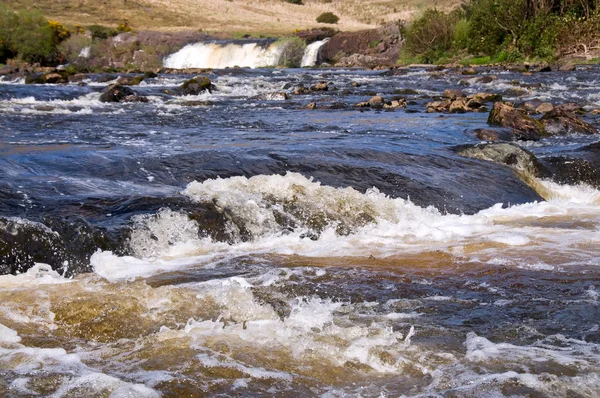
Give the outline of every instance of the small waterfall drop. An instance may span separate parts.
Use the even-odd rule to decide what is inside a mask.
[[[304,53],[301,63],[301,67],[306,67],[315,66],[318,60],[319,51],[323,45],[329,41],[329,38],[319,41],[314,42],[307,46]]]
[[[236,66],[253,68],[275,66],[278,64],[281,54],[281,48],[276,42],[266,46],[256,42],[242,44],[236,43],[229,43],[225,44],[215,43],[198,43],[187,45],[177,52],[172,54],[166,58],[163,63],[164,67],[177,69],[194,68],[212,68],[216,69]]]

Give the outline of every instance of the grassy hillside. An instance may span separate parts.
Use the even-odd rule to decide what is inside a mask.
[[[450,9],[462,0],[441,0],[435,3],[425,0],[304,0],[304,5],[296,5],[277,0],[3,0],[7,6],[17,9],[39,9],[50,19],[58,20],[64,23],[85,25],[94,24],[116,25],[126,17],[133,29],[174,30],[189,29],[210,32],[226,32],[236,34],[279,34],[323,25],[316,23],[315,18],[324,11],[331,11],[338,15],[340,20],[336,27],[342,30],[356,30],[374,27],[384,22],[401,19],[409,19],[428,7],[435,6],[444,9]]]

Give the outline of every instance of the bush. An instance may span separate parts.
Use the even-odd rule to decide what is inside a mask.
[[[116,36],[118,33],[115,29],[108,27],[107,27],[100,25],[91,25],[87,27],[87,29],[91,34],[93,39],[107,39],[107,38]]]
[[[324,12],[315,19],[319,23],[335,24],[339,21],[339,17],[331,12]]]
[[[435,9],[429,9],[418,19],[413,22],[408,28],[406,35],[406,44],[404,50],[411,54],[420,58],[422,62],[434,63],[439,58],[452,48],[455,34],[455,27],[458,21],[456,14],[447,14]]]
[[[284,38],[279,40],[276,44],[282,49],[281,54],[279,61],[279,66],[290,67],[300,67],[303,55],[306,47],[306,43],[298,37],[294,36],[292,37]]]
[[[52,28],[46,19],[39,12],[33,11],[27,11],[17,12],[6,7],[0,6],[0,58],[0,63],[9,58],[17,56],[24,61],[31,63],[38,62],[44,64],[55,62],[57,57],[56,44],[56,39]]]

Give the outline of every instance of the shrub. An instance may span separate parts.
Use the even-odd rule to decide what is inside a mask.
[[[116,29],[116,32],[119,33],[131,32],[132,30],[133,29],[129,26],[129,22],[127,18],[123,19],[121,23],[119,23]]]
[[[38,62],[43,64],[54,62],[57,57],[56,45],[54,33],[48,21],[43,17],[41,13],[34,11],[27,11],[17,12],[5,7],[0,7],[0,39],[1,47],[0,54],[4,59],[17,56],[21,59],[27,62],[32,63]]]
[[[300,67],[303,55],[306,47],[306,43],[298,37],[294,36],[278,40],[277,44],[281,49],[281,55],[279,61],[279,66],[290,67]]]
[[[457,20],[455,15],[451,14],[447,14],[435,9],[429,9],[418,19],[413,22],[407,29],[405,50],[410,54],[417,56],[424,62],[433,63],[452,47]]]
[[[91,25],[87,27],[87,29],[91,34],[93,39],[106,39],[110,37],[116,36],[118,33],[115,29],[108,27],[107,27],[100,25]]]
[[[335,24],[339,21],[339,17],[331,12],[324,12],[315,19],[319,23]]]

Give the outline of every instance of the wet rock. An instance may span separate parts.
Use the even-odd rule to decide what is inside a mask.
[[[100,101],[105,103],[110,102],[119,102],[125,98],[131,96],[136,96],[135,92],[129,88],[121,85],[117,83],[115,83],[105,88],[103,92],[100,97]]]
[[[518,110],[513,107],[499,102],[495,102],[488,118],[488,124],[512,129],[517,140],[537,140],[544,136],[548,135],[543,126],[539,121],[523,114]]]
[[[445,98],[453,100],[457,98],[461,98],[466,97],[465,93],[461,90],[455,89],[447,89],[442,93],[442,97]]]
[[[10,75],[11,74],[15,72],[15,70],[12,66],[8,65],[6,65],[1,67],[0,68],[0,76]]]
[[[210,94],[215,88],[209,78],[205,76],[199,76],[189,80],[185,82],[179,87],[179,91],[184,95],[196,95],[208,91]]]
[[[34,74],[28,74],[25,78],[25,84],[44,84],[45,82],[42,78],[43,75],[40,73],[36,73]]]
[[[355,107],[362,108],[370,107],[370,103],[367,101],[362,101],[364,102],[360,102],[356,104],[355,103]]]
[[[297,87],[293,94],[296,95],[300,95],[308,93],[308,90],[301,86]]]
[[[370,98],[368,102],[371,107],[376,108],[382,108],[384,104],[384,99],[380,96],[372,96],[374,97]]]
[[[328,91],[329,88],[327,82],[323,81],[322,81],[310,87],[311,91]]]
[[[562,111],[569,112],[582,115],[586,113],[585,112],[584,108],[579,104],[575,103],[564,103],[562,104],[556,105],[555,108],[558,111]]]
[[[135,94],[134,95],[130,95],[126,96],[120,100],[120,102],[127,103],[145,103],[149,102],[148,98]]]
[[[485,102],[480,99],[480,98],[476,97],[474,98],[468,99],[467,97],[466,102],[466,107],[468,111],[478,111],[480,112],[488,110],[485,106]]]
[[[316,109],[316,106],[317,108],[316,102],[312,102],[302,107],[302,109],[310,109],[308,110]]]
[[[144,80],[144,76],[123,76],[125,77],[120,77],[117,79],[117,83],[120,84],[124,86],[133,86],[138,85]]]
[[[147,79],[156,78],[158,77],[158,74],[153,71],[146,71],[143,75],[143,79]]]
[[[483,128],[481,129],[477,129],[473,131],[475,137],[483,141],[493,141],[491,142],[500,141],[510,141],[514,139],[514,136],[511,130],[503,129],[487,129]]]
[[[404,99],[396,99],[385,103],[383,107],[386,109],[392,109],[401,108],[405,108],[407,104],[406,100]]]
[[[354,81],[349,84],[353,87],[360,87],[360,84],[358,82],[354,82]]]
[[[572,71],[576,70],[576,64],[572,62],[567,62],[560,65],[557,68],[558,71],[565,72]]]
[[[453,101],[452,101],[448,109],[449,113],[465,113],[471,110],[467,105],[467,101],[466,98],[459,98]]]
[[[502,100],[502,96],[498,94],[493,93],[477,92],[479,93],[472,94],[466,97],[470,100],[475,99],[483,103],[503,101]]]
[[[283,101],[289,99],[289,97],[287,93],[283,92],[277,92],[273,93],[269,93],[258,96],[258,99],[276,101]]]
[[[546,131],[551,135],[559,135],[582,134],[588,135],[598,133],[598,129],[587,123],[581,120],[572,112],[565,111],[563,108],[556,107],[551,111],[547,112],[541,119]]]
[[[474,75],[478,73],[476,69],[472,68],[469,68],[462,71],[461,72],[462,75]]]
[[[104,83],[115,80],[117,77],[114,75],[107,74],[99,76],[96,80],[96,82],[100,83]]]
[[[590,110],[590,115],[591,115],[595,116],[600,115],[600,109],[595,109],[591,111]]]
[[[535,110],[536,113],[544,113],[551,112],[554,108],[554,106],[550,103],[545,102],[536,107]]]
[[[561,184],[577,185],[583,183],[597,188],[600,187],[600,171],[591,162],[586,159],[569,156],[551,156],[540,159],[540,162],[544,165],[545,169],[543,177],[550,178],[555,182]]]
[[[497,76],[493,75],[485,75],[487,76],[483,76],[477,79],[476,80],[477,83],[488,84],[496,80],[497,80]]]
[[[88,77],[87,75],[82,73],[77,73],[79,74],[76,74],[69,76],[68,80],[72,83],[79,83],[87,79]]]
[[[51,84],[65,83],[68,82],[68,78],[66,74],[62,74],[54,72],[55,73],[49,73],[45,74],[41,77],[44,82],[44,83]]]
[[[446,100],[442,101],[433,101],[428,103],[426,107],[426,112],[428,113],[441,112],[445,112],[449,109],[451,102],[452,101]]]
[[[484,160],[507,165],[517,172],[522,179],[528,180],[533,177],[537,177],[545,174],[544,168],[531,152],[513,143],[487,143],[483,144],[478,144],[468,147],[461,147],[457,148],[458,154],[466,157]]]

